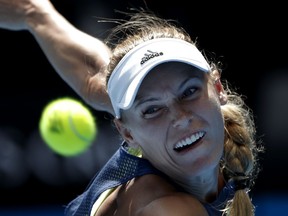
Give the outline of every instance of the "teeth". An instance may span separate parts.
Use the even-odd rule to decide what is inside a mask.
[[[182,140],[176,144],[175,149],[182,148],[195,142],[200,138],[204,136],[204,132],[199,132],[195,134],[194,133],[191,137],[185,138],[187,139]]]

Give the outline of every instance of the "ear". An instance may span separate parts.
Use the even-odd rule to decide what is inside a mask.
[[[133,137],[130,129],[124,124],[123,123],[122,121],[118,119],[114,119],[114,123],[118,131],[121,135],[124,140],[128,143],[130,147],[133,147],[138,146],[135,142],[135,141]]]
[[[214,79],[215,77],[214,86],[217,92],[221,105],[225,105],[227,102],[227,94],[223,87],[222,83],[220,79],[220,75],[218,71],[216,71],[216,70],[212,72],[213,74]]]

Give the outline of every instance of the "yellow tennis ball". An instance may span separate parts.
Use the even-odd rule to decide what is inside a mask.
[[[47,145],[54,151],[59,154],[63,156],[74,156],[80,154],[89,148],[89,147],[97,136],[97,127],[96,120],[88,108],[79,101],[71,98],[66,97],[53,100],[44,107],[40,120],[39,127],[41,136]]]

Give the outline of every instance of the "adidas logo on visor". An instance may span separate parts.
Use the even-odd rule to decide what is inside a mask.
[[[147,53],[145,53],[143,58],[141,60],[140,65],[144,64],[144,63],[153,58],[156,57],[164,55],[164,53],[162,52],[155,52],[148,50],[147,49]]]

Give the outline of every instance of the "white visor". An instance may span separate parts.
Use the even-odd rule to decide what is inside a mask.
[[[120,118],[120,110],[129,109],[133,103],[142,81],[149,71],[161,63],[174,61],[186,63],[198,68],[203,71],[206,72],[210,71],[210,67],[202,54],[196,47],[196,46],[183,40],[171,38],[157,38],[159,39],[154,39],[144,42],[130,50],[121,60],[115,68],[110,77],[108,83],[108,92],[115,114],[115,118]]]

